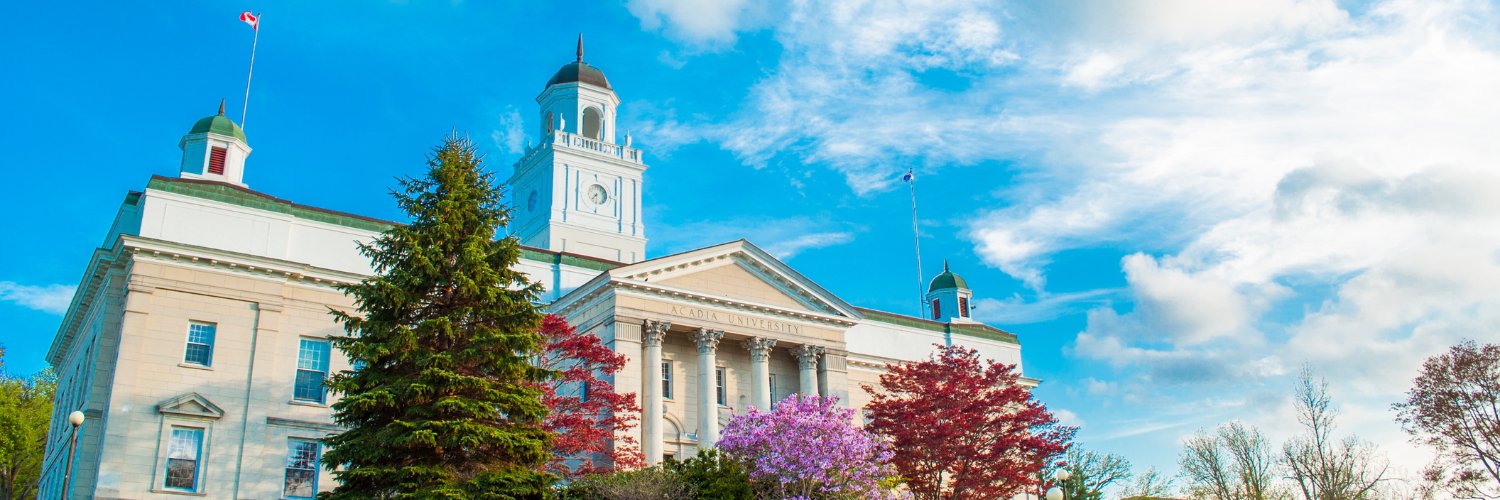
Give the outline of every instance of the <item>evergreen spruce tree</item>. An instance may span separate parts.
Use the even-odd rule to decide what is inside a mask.
[[[333,375],[328,385],[343,396],[333,407],[335,420],[348,430],[326,440],[325,462],[342,484],[326,498],[345,499],[424,498],[540,498],[555,478],[539,470],[549,457],[550,435],[541,427],[548,411],[538,387],[551,373],[531,364],[544,347],[538,329],[542,317],[533,303],[542,289],[513,268],[522,251],[514,237],[496,240],[496,230],[510,218],[499,191],[468,140],[450,136],[429,159],[426,177],[402,179],[393,196],[411,219],[410,225],[394,227],[360,251],[372,260],[375,275],[343,289],[355,299],[357,314],[334,313],[349,335],[333,340],[358,369]]]

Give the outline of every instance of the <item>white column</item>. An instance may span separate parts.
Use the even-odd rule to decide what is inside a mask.
[[[819,356],[823,351],[822,347],[805,344],[793,350],[794,354],[798,359],[800,380],[800,388],[799,393],[804,396],[813,396],[818,395],[818,383],[817,368]]]
[[[777,340],[760,337],[756,337],[745,341],[745,346],[750,352],[753,388],[752,393],[752,406],[762,411],[768,411],[771,406],[770,382],[769,365],[769,355]]]
[[[647,465],[655,465],[661,461],[663,454],[663,399],[662,342],[671,322],[659,321],[646,321],[642,339],[644,347],[644,380],[642,390],[643,399],[642,406],[642,425],[643,429],[642,450]]]
[[[698,437],[698,448],[700,452],[714,446],[719,437],[718,422],[718,407],[716,395],[716,348],[725,333],[721,330],[701,328],[694,337],[698,352],[698,417],[699,422]]]

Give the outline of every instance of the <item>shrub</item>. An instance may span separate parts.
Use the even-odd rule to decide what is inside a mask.
[[[661,466],[666,470],[677,475],[680,480],[692,488],[698,498],[722,500],[752,500],[756,498],[751,487],[749,474],[741,463],[723,456],[716,450],[710,449],[684,461],[669,459]]]
[[[561,498],[571,500],[685,500],[696,498],[694,489],[677,474],[662,467],[652,467],[633,471],[608,474],[590,475],[572,483]]]

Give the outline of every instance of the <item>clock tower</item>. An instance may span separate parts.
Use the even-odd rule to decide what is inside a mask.
[[[640,215],[643,164],[641,150],[630,148],[631,140],[627,133],[621,145],[615,125],[619,100],[601,70],[583,62],[583,46],[580,36],[576,60],[559,69],[536,99],[540,107],[540,142],[525,152],[507,182],[512,187],[513,207],[511,231],[524,245],[630,263],[643,260],[646,240]]]

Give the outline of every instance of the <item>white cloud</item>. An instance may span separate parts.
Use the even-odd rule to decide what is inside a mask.
[[[850,242],[853,238],[853,234],[846,232],[824,232],[822,233],[811,233],[799,235],[787,240],[779,240],[768,244],[766,251],[783,260],[789,259],[804,250],[832,246]]]
[[[995,325],[1014,325],[1047,321],[1069,313],[1085,311],[1106,303],[1118,296],[1124,290],[1116,289],[1097,289],[1084,291],[1056,294],[1043,294],[1033,301],[1028,301],[1019,295],[998,299],[985,297],[975,299],[973,309],[973,315],[976,320]]]
[[[75,286],[57,284],[44,286],[23,285],[8,281],[0,281],[0,301],[12,302],[24,307],[54,314],[61,314],[66,312],[74,294]]]
[[[526,137],[522,118],[518,111],[512,106],[506,106],[498,118],[496,125],[496,129],[491,132],[491,138],[495,145],[510,154],[519,154],[524,152]]]
[[[1181,390],[1120,394],[1146,410],[1178,406],[1203,425],[1238,417],[1267,426],[1282,423],[1289,378],[1302,363],[1312,363],[1357,414],[1349,428],[1384,444],[1403,440],[1383,408],[1400,396],[1421,359],[1464,337],[1492,336],[1500,317],[1500,196],[1500,92],[1500,16],[1489,2],[1385,0],[1347,12],[1332,0],[1283,0],[1219,2],[1082,0],[1037,5],[932,0],[927,2],[796,3],[776,29],[784,50],[779,66],[752,88],[744,109],[720,128],[661,121],[675,144],[712,140],[751,166],[785,157],[841,173],[856,194],[888,189],[907,164],[929,172],[1004,161],[1019,165],[1016,179],[966,231],[983,261],[1022,281],[1042,298],[1033,303],[986,299],[978,310],[1073,310],[1046,294],[1048,268],[1067,250],[1106,247],[1130,253],[1119,266],[1127,282],[1127,300],[1089,303],[1088,325],[1068,350],[1073,357],[1099,361],[1119,377]],[[1254,394],[1218,406],[1192,401],[1223,393]],[[1183,429],[1187,417],[1149,429]],[[1114,436],[1139,435],[1139,429],[1120,427]]]
[[[705,220],[683,223],[660,229],[657,234],[663,235],[652,238],[653,253],[666,255],[744,238],[780,259],[790,259],[805,251],[844,244],[852,241],[858,229],[845,227],[811,217],[800,216],[780,219],[749,217],[726,220]]]
[[[746,0],[629,0],[626,8],[641,21],[642,27],[648,30],[664,30],[677,39],[700,45],[715,46],[732,45],[737,37],[737,32],[756,27],[757,21],[764,18],[766,5]]]

